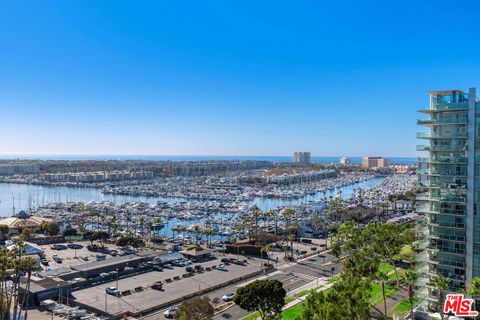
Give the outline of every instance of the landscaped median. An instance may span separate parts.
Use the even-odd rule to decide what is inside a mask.
[[[325,287],[321,286],[316,286],[310,289],[303,290],[291,296],[285,297],[285,305],[281,314],[282,319],[294,320],[297,316],[301,315],[303,309],[306,302],[304,297],[314,290],[317,291],[321,291],[328,290],[331,285],[330,281]],[[241,319],[242,320],[254,320],[260,317],[260,315],[257,311]]]

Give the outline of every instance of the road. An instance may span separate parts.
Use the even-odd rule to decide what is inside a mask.
[[[287,293],[313,282],[318,281],[318,278],[326,277],[327,278],[341,271],[341,263],[333,264],[334,258],[330,253],[324,253],[319,256],[315,256],[301,260],[296,263],[288,263],[281,266],[275,271],[268,275],[256,278],[257,279],[275,279],[281,281]],[[251,313],[242,309],[236,305],[233,306],[221,313],[216,315],[213,319],[229,319],[236,320],[246,316]],[[239,288],[251,282],[256,279],[251,280],[238,283],[207,293],[201,296],[207,296],[211,298],[216,297],[221,299],[224,294],[234,292]],[[165,309],[149,314],[140,319],[161,320],[165,319],[163,313],[168,309]],[[332,266],[334,270],[332,273]]]

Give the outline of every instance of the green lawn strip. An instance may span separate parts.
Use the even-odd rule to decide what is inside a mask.
[[[398,277],[401,278],[401,276],[408,270],[401,268],[397,268]],[[391,280],[397,280],[395,272],[391,272],[393,273],[390,273],[389,278]]]
[[[392,271],[394,270],[394,269],[393,265],[386,263],[381,263],[378,269],[379,271],[387,274]]]
[[[286,305],[291,302],[297,299],[295,298],[297,297],[291,296],[287,297],[285,299],[285,305]]]
[[[259,316],[260,318],[260,313],[258,312],[254,312],[256,313],[253,313],[241,319],[242,320],[254,320],[258,318]]]
[[[382,302],[383,302],[382,289],[381,284],[376,283],[372,285],[372,288],[370,292],[370,300],[372,305],[376,305]],[[385,285],[385,294],[386,298],[388,298],[392,297],[396,294],[399,289],[396,287],[388,285]]]
[[[405,314],[409,312],[410,310],[410,303],[408,299],[404,299],[404,300],[393,307],[388,313],[389,315],[398,314]],[[414,307],[416,303],[416,299],[414,299],[413,304],[414,302]]]
[[[339,277],[336,275],[331,277],[330,277],[327,282],[330,284],[334,283],[337,279]]]
[[[411,262],[413,262],[415,255],[416,254],[411,245],[406,245],[402,247],[399,253],[394,258],[394,259],[399,260],[405,260]]]
[[[297,318],[297,316],[301,316],[304,306],[305,308],[306,301],[304,301],[282,312],[281,317],[282,315],[282,320],[293,320]]]

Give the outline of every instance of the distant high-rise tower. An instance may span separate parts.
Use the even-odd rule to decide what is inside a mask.
[[[363,157],[362,161],[362,165],[367,168],[371,169],[388,168],[390,165],[390,161],[381,157]]]
[[[347,157],[341,157],[339,163],[340,161],[340,164],[344,165],[348,165],[352,163],[351,159]]]
[[[295,152],[293,156],[293,159],[295,163],[304,164],[310,164],[311,162],[311,153],[309,152]]]
[[[429,116],[428,120],[418,120],[418,124],[429,128],[428,132],[419,132],[416,138],[428,140],[426,145],[417,145],[417,151],[427,152],[427,156],[418,158],[418,179],[419,187],[425,189],[425,193],[417,195],[417,212],[425,214],[418,234],[424,238],[416,244],[422,252],[417,255],[417,271],[423,276],[418,284],[421,288],[417,296],[430,304],[435,304],[438,299],[438,291],[432,285],[432,281],[435,276],[443,276],[449,280],[448,291],[460,292],[465,289],[469,289],[472,278],[480,276],[480,208],[478,204],[480,197],[480,150],[476,152],[476,145],[480,143],[480,133],[477,122],[480,117],[480,106],[475,89],[471,88],[467,94],[459,90],[430,91],[430,109],[419,111]]]

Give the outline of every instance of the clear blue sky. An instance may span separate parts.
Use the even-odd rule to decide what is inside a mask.
[[[215,1],[45,1],[0,0],[0,154],[133,154],[156,155],[290,155],[293,151],[306,150],[320,156],[353,155],[415,156],[417,110],[428,105],[426,90],[480,86],[480,6],[477,1]]]

